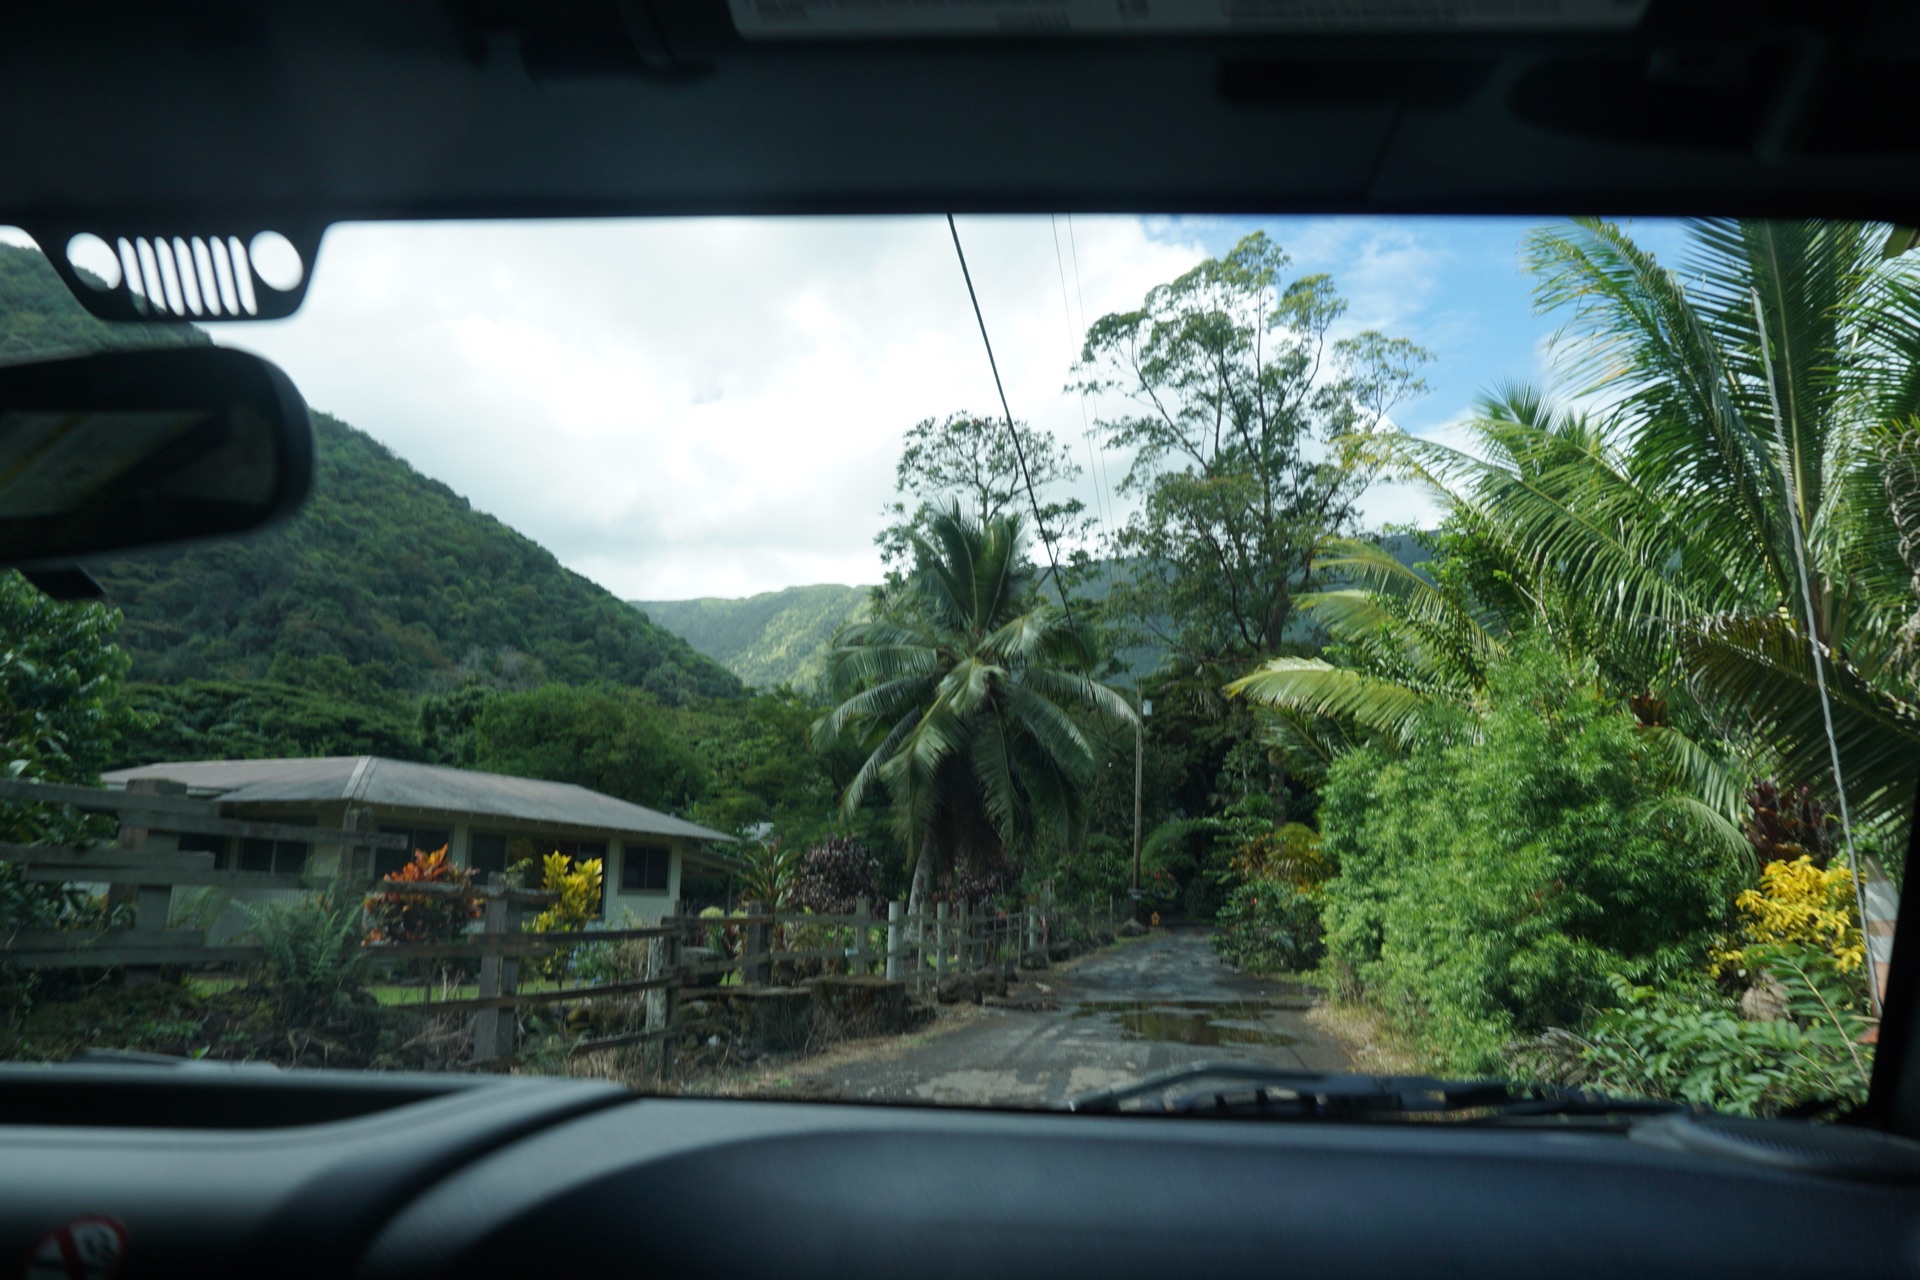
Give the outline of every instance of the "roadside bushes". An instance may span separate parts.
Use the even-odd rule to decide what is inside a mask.
[[[1658,989],[1614,978],[1615,1006],[1597,1013],[1583,1035],[1555,1032],[1519,1049],[1510,1060],[1520,1074],[1603,1090],[1616,1095],[1682,1099],[1736,1114],[1767,1115],[1812,1103],[1832,1112],[1865,1102],[1871,1077],[1872,1049],[1860,1042],[1871,1025],[1850,990],[1810,947],[1779,947],[1768,958],[1779,1001],[1769,1017],[1751,1018],[1734,1000],[1714,990]]]
[[[1324,947],[1318,895],[1281,878],[1249,882],[1232,890],[1217,916],[1212,943],[1222,960],[1238,969],[1259,973],[1292,972],[1311,968],[1322,958]]]
[[[1263,829],[1249,828],[1233,852],[1227,879],[1234,885],[1217,914],[1212,944],[1223,960],[1237,968],[1252,972],[1299,971],[1316,965],[1324,956],[1324,931],[1321,916],[1322,888],[1332,869],[1321,849],[1320,833],[1298,822]]]
[[[870,905],[879,902],[879,862],[863,842],[849,837],[832,837],[806,850],[793,877],[791,896],[794,903],[805,910],[828,915],[853,913],[859,901],[866,900]]]
[[[1560,1029],[1514,1047],[1509,1060],[1520,1074],[1624,1094],[1683,1099],[1739,1114],[1767,1114],[1810,1106],[1830,1111],[1864,1102],[1870,1081],[1872,1056],[1864,942],[1853,907],[1851,874],[1838,864],[1817,868],[1811,854],[1768,862],[1758,885],[1736,898],[1741,925],[1737,935],[1714,946],[1708,970],[1663,990],[1611,978],[1615,999],[1578,1035]]]
[[[1579,1026],[1590,1010],[1614,1003],[1611,976],[1657,987],[1699,969],[1743,879],[1746,854],[1696,818],[1627,713],[1601,693],[1591,670],[1566,664],[1542,646],[1522,646],[1470,708],[1439,704],[1426,712],[1401,754],[1370,746],[1351,752],[1332,765],[1322,797],[1323,854],[1340,868],[1325,890],[1326,941],[1333,966],[1422,1045],[1437,1069],[1458,1073],[1497,1071],[1503,1045],[1553,1026]]]

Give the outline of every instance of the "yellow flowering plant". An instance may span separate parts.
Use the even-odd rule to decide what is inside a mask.
[[[584,859],[577,862],[555,850],[543,857],[541,889],[558,895],[557,899],[527,925],[529,932],[575,932],[585,930],[591,921],[598,918],[603,886],[603,864],[601,859]],[[564,973],[573,952],[573,948],[565,948],[545,958],[540,965],[547,977],[557,977]]]
[[[1715,950],[1713,957],[1715,976],[1729,968],[1743,971],[1749,967],[1749,950],[1789,944],[1814,948],[1831,957],[1838,972],[1853,973],[1863,966],[1865,949],[1855,907],[1852,875],[1837,862],[1820,869],[1808,854],[1795,859],[1770,861],[1761,872],[1761,886],[1744,891],[1735,900],[1743,916],[1743,936],[1735,943]]]

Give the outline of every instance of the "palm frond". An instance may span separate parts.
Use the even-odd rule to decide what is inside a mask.
[[[1227,696],[1244,698],[1251,703],[1312,717],[1350,723],[1384,735],[1397,742],[1406,740],[1432,702],[1431,695],[1361,672],[1334,666],[1320,659],[1284,657],[1271,660],[1256,671],[1226,686]]]
[[[1746,708],[1780,754],[1782,770],[1790,777],[1831,792],[1834,785],[1827,737],[1812,656],[1803,629],[1784,614],[1714,617],[1691,628],[1678,639],[1699,688],[1723,706]],[[1825,676],[1841,762],[1854,812],[1870,818],[1909,803],[1920,768],[1920,709],[1873,685],[1850,664],[1828,652],[1825,661]]]

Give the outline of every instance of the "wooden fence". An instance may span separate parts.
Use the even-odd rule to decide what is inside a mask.
[[[0,800],[41,802],[118,816],[117,843],[99,848],[0,844],[0,857],[29,881],[109,886],[108,901],[132,904],[131,926],[0,933],[0,959],[23,968],[122,968],[133,981],[156,975],[160,966],[212,967],[257,964],[265,955],[258,943],[210,943],[204,930],[169,928],[170,901],[177,886],[315,891],[329,883],[342,893],[461,896],[480,905],[478,926],[455,942],[369,945],[368,956],[381,967],[431,960],[477,973],[476,995],[391,1005],[392,1014],[472,1015],[473,1064],[499,1064],[515,1057],[520,1011],[543,1006],[645,996],[645,1015],[640,1030],[579,1040],[574,1054],[671,1041],[703,1029],[678,1017],[683,994],[770,987],[814,970],[890,979],[922,994],[952,974],[1017,963],[1047,950],[1064,912],[1053,903],[1006,914],[944,903],[911,915],[899,901],[837,915],[766,910],[756,902],[722,918],[682,916],[670,902],[660,923],[646,927],[527,932],[522,909],[553,901],[553,894],[512,887],[497,875],[475,886],[391,883],[371,878],[371,849],[406,849],[407,839],[374,831],[371,811],[350,808],[342,829],[237,820],[221,815],[215,803],[187,798],[180,784],[139,779],[122,791],[0,780]],[[329,880],[218,868],[213,854],[178,849],[182,832],[338,846],[341,860]],[[521,963],[588,945],[648,942],[645,976],[629,980],[523,989]],[[1113,902],[1074,911],[1083,933],[1114,928]]]

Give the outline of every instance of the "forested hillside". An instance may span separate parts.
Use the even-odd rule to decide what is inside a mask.
[[[368,436],[324,414],[314,414],[320,464],[316,490],[306,509],[284,528],[248,541],[129,558],[98,568],[96,575],[128,617],[121,636],[135,658],[136,678],[163,680],[299,675],[305,663],[332,656],[343,660],[371,687],[412,690],[472,673],[526,685],[544,678],[574,683],[604,680],[647,687],[667,699],[738,691],[734,677],[591,582],[561,566],[549,552],[468,503],[445,485],[421,475]]]
[[[601,682],[639,686],[666,702],[740,693],[737,678],[590,581],[564,568],[550,553],[413,468],[367,435],[328,415],[314,414],[320,468],[314,495],[302,513],[278,530],[248,540],[142,555],[89,566],[125,619],[118,638],[132,656],[137,699],[159,718],[149,740],[128,744],[134,756],[206,742],[207,731],[245,723],[248,733],[227,746],[247,754],[365,749],[400,753],[412,724],[406,697],[473,678],[502,687]],[[208,340],[189,326],[110,327],[80,310],[38,252],[0,245],[0,355]],[[241,699],[273,703],[238,714]]]
[[[836,632],[847,623],[865,619],[870,588],[821,584],[794,587],[740,599],[707,598],[675,601],[633,602],[651,621],[688,641],[698,651],[718,661],[748,684],[766,689],[784,685],[809,689],[822,673],[825,654]]]

